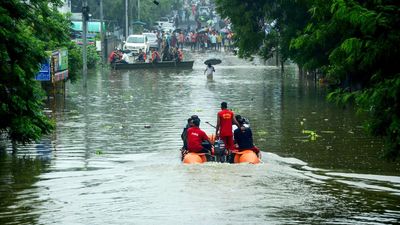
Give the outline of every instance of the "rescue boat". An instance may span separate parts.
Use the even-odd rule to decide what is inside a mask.
[[[210,141],[215,144],[210,148],[212,148],[210,153],[200,153],[186,152],[182,152],[182,162],[185,164],[196,164],[208,162],[234,163],[244,163],[257,164],[261,162],[261,153],[260,151],[259,156],[251,149],[239,151],[240,150],[235,150],[229,153],[225,148],[224,144],[222,140],[216,140],[214,135],[209,136]]]

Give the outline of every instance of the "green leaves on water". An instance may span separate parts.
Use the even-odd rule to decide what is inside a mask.
[[[102,155],[103,153],[104,152],[100,149],[97,149],[95,152],[96,155]]]
[[[304,134],[308,134],[308,139],[309,137],[311,141],[316,141],[317,139],[317,137],[321,137],[322,136],[318,135],[316,131],[306,130],[302,130],[303,135]]]

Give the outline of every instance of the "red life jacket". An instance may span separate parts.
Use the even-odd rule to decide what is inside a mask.
[[[183,52],[180,50],[178,50],[178,57],[179,61],[183,61]]]
[[[160,60],[160,56],[158,52],[156,51],[155,50],[152,54],[152,60],[150,61],[155,62],[161,61]]]

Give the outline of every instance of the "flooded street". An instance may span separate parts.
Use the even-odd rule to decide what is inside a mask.
[[[398,164],[387,162],[379,158],[383,143],[364,134],[361,120],[350,108],[342,109],[324,100],[325,88],[315,87],[314,82],[299,78],[296,66],[288,66],[284,74],[276,66],[265,66],[257,60],[250,62],[239,59],[235,56],[216,52],[196,53],[189,56],[195,59],[193,70],[153,70],[111,71],[107,69],[89,74],[87,91],[83,89],[81,83],[69,85],[65,102],[58,104],[53,115],[56,119],[57,127],[53,135],[45,138],[40,143],[21,148],[15,158],[9,154],[0,156],[0,224],[228,224],[400,224],[400,168]],[[228,108],[249,119],[253,131],[255,144],[263,151],[263,163],[258,165],[209,163],[201,165],[183,165],[180,160],[181,133],[188,117],[196,113],[201,119],[200,127],[208,133],[215,133],[214,128],[204,122],[216,124],[216,116],[222,101],[228,102]],[[203,74],[205,66],[202,62],[211,57],[221,58],[223,63],[215,66],[216,71],[212,80]]]

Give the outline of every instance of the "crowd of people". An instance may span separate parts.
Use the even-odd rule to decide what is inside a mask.
[[[260,157],[260,151],[253,143],[253,138],[252,131],[247,120],[239,115],[235,115],[233,111],[229,110],[226,102],[221,102],[221,109],[217,114],[217,122],[215,134],[215,138],[223,141],[228,157],[228,162],[233,162],[234,154],[241,151],[248,150],[252,150]],[[187,119],[187,124],[183,130],[181,137],[183,141],[183,146],[181,150],[183,160],[184,156],[189,152],[210,154],[214,144],[206,133],[200,129],[200,119],[196,114]],[[236,129],[232,128],[236,125]]]
[[[215,28],[206,26],[195,30],[185,29],[187,30],[180,30],[172,32],[156,31],[155,32],[157,36],[158,44],[158,49],[164,49],[166,45],[172,48],[177,48],[182,49],[185,47],[191,50],[205,50],[228,51],[233,50],[233,39],[234,33],[225,28],[219,31],[215,30]]]

